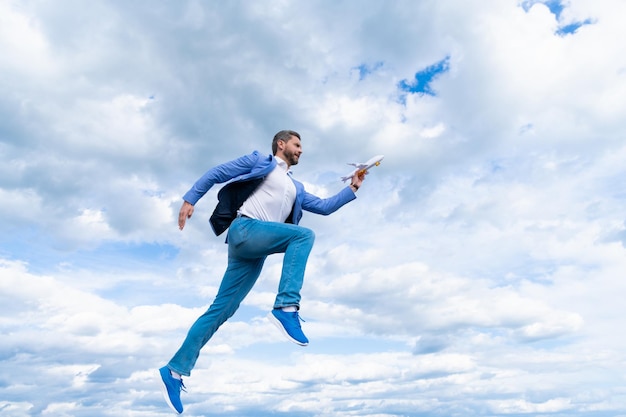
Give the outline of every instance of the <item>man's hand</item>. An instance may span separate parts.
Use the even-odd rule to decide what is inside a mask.
[[[186,220],[192,216],[194,210],[194,206],[185,200],[179,212],[178,224],[180,230],[183,230],[184,226],[185,226]]]
[[[361,171],[357,171],[352,177],[350,186],[355,193],[360,187],[365,177],[366,173],[367,172]]]

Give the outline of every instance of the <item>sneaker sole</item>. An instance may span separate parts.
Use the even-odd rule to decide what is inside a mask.
[[[169,397],[168,390],[167,392],[167,387],[159,370],[157,370],[156,373],[161,389],[162,394],[164,398],[164,399],[168,405],[177,415],[183,414],[178,412],[172,403]]]
[[[308,344],[309,343],[304,343],[297,340],[293,338],[288,334],[279,320],[273,315],[271,311],[269,312],[267,316],[271,323],[273,323],[289,341],[301,346],[307,346]]]

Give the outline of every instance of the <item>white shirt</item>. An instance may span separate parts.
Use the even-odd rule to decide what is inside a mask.
[[[296,193],[296,187],[289,175],[288,164],[279,157],[275,157],[277,164],[274,170],[272,170],[258,188],[247,199],[239,210],[240,214],[263,221],[284,222],[290,214],[295,201]]]

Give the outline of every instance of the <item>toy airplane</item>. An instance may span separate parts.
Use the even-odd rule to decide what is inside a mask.
[[[344,182],[350,179],[357,173],[361,174],[362,173],[366,173],[372,167],[380,165],[380,163],[383,159],[385,155],[378,155],[371,158],[365,163],[349,163],[348,165],[353,165],[356,169],[346,176],[340,178]]]

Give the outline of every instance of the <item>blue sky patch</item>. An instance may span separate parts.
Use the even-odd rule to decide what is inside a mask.
[[[586,19],[585,21],[581,22],[574,22],[567,25],[561,26],[559,28],[556,32],[558,36],[565,36],[569,34],[573,34],[581,27],[585,25],[589,25],[593,23],[594,22],[590,19]]]
[[[363,80],[364,79],[369,75],[373,73],[379,69],[383,67],[383,63],[384,62],[380,61],[370,65],[364,63],[356,67],[353,68],[359,71],[359,81]]]
[[[550,0],[543,2],[556,17],[558,19],[560,19],[561,14],[565,7],[563,5],[560,0]]]
[[[450,56],[447,56],[440,61],[417,72],[413,80],[403,80],[399,82],[398,86],[401,91],[405,93],[436,96],[436,92],[432,89],[431,84],[438,76],[449,71]],[[403,103],[405,100],[405,94],[403,94],[400,99]]]
[[[593,24],[593,20],[588,18],[583,21],[576,21],[566,24],[560,22],[562,13],[566,6],[562,2],[561,0],[526,0],[520,5],[527,13],[534,4],[541,3],[548,7],[551,13],[555,15],[556,20],[561,23],[559,27],[555,33],[559,36],[564,36],[575,33],[581,27],[585,25]]]
[[[550,11],[555,15],[558,20],[561,14],[565,7],[560,0],[543,0],[545,1],[537,0],[524,0],[521,5],[523,9],[527,12],[532,8],[532,6],[538,3],[542,3],[549,8]]]

